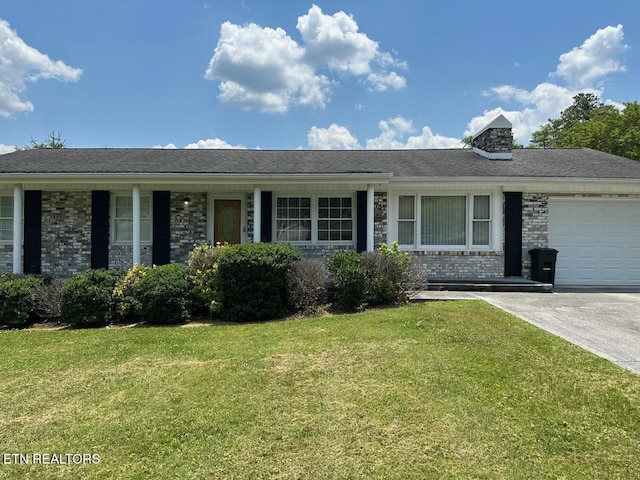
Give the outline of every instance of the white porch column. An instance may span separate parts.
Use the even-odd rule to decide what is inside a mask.
[[[374,185],[370,184],[367,187],[367,222],[366,231],[367,245],[366,250],[371,253],[374,249],[374,213],[375,215],[374,206]]]
[[[13,208],[13,273],[18,274],[23,273],[23,253],[22,249],[23,239],[23,189],[21,184],[14,185]]]
[[[258,186],[254,186],[254,211],[253,234],[253,243],[260,243],[261,241],[261,188]]]
[[[134,185],[132,193],[133,219],[133,231],[132,235],[133,255],[133,264],[141,264],[141,208],[140,189],[140,185]]]

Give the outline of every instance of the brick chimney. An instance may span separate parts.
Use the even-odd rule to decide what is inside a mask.
[[[512,123],[500,114],[496,119],[473,136],[472,145],[474,152],[486,158],[493,160],[512,160]]]

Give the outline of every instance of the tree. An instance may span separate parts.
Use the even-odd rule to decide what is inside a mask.
[[[592,94],[579,94],[574,97],[574,104],[563,111],[558,119],[551,119],[537,131],[533,132],[530,144],[532,148],[589,148],[633,159],[640,160],[640,106],[637,101],[624,103],[624,108],[620,110],[614,106],[603,104],[598,97]]]
[[[61,149],[66,147],[66,140],[62,139],[62,132],[60,131],[56,132],[52,131],[46,140],[40,142],[36,140],[32,137],[29,143],[23,147],[17,147],[16,150],[39,149]]]

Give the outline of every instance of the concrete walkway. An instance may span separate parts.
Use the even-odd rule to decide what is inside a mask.
[[[431,291],[423,292],[416,297],[417,300],[481,299],[567,340],[632,371],[640,374],[640,292],[592,291],[560,291],[551,293],[491,292],[461,292]]]

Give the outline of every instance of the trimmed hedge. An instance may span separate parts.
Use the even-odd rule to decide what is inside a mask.
[[[241,322],[267,320],[284,316],[287,311],[287,275],[293,262],[301,258],[299,250],[288,244],[257,243],[234,245],[223,248],[219,257],[218,266],[220,313],[222,319]]]
[[[356,311],[363,303],[365,298],[367,283],[366,271],[363,260],[361,255],[352,251],[342,251],[334,254],[328,263],[329,274],[335,288],[335,296],[339,307],[345,311]]]
[[[33,303],[37,288],[40,284],[42,280],[35,277],[22,277],[11,275],[6,275],[0,282],[0,325],[4,325],[14,328],[21,328],[28,324],[33,313]]]
[[[123,320],[141,321],[151,324],[173,324],[189,319],[191,311],[190,291],[191,287],[187,273],[187,266],[183,264],[171,264],[150,267],[137,264],[128,270],[123,279],[116,284],[113,290],[113,296],[117,304],[117,312]]]
[[[62,289],[61,315],[63,320],[76,327],[82,328],[104,326],[113,321],[115,314],[113,295],[115,285],[123,274],[116,270],[96,269],[98,270],[89,270],[69,280]]]

